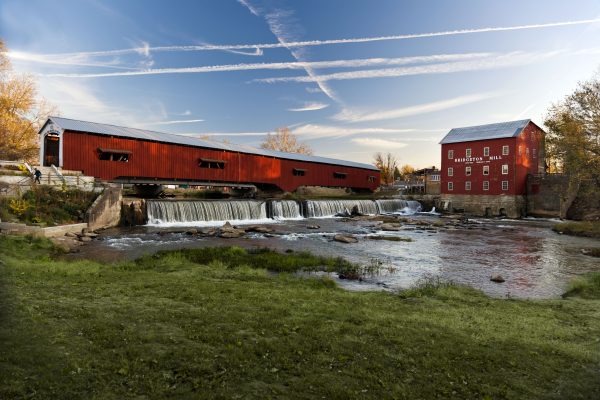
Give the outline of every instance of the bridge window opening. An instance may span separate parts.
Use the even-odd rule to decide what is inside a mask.
[[[305,176],[306,172],[306,171],[307,170],[303,169],[294,168],[293,171],[293,176]]]
[[[341,172],[334,172],[333,174],[333,178],[336,179],[346,179],[347,175],[347,173]]]
[[[108,149],[98,148],[99,158],[101,160],[107,161],[111,161],[128,162],[131,156],[132,152],[128,150]]]
[[[375,182],[376,178],[375,176],[368,176],[368,182]]]
[[[218,169],[224,169],[226,161],[222,160],[208,159],[201,158],[199,161],[199,168]]]

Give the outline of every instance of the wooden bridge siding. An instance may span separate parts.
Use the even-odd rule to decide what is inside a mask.
[[[379,184],[379,171],[342,166],[290,160],[221,150],[205,149],[195,147],[100,135],[65,131],[63,138],[63,169],[79,170],[86,174],[105,180],[112,180],[118,177],[128,177],[209,181],[217,181],[237,183],[273,184],[287,191],[293,191],[300,185],[317,186],[336,186],[375,190]],[[132,152],[128,162],[108,161],[100,160],[98,156],[98,148],[128,150]],[[200,157],[227,161],[224,170],[200,168],[197,163]],[[293,168],[306,169],[306,175],[302,177],[293,176]],[[347,179],[333,179],[333,172],[347,172]],[[376,176],[375,182],[368,182],[368,176]]]

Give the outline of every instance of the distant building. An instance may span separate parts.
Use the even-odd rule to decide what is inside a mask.
[[[394,187],[397,187],[407,194],[417,194],[440,195],[440,171],[434,165],[433,167],[416,170],[404,181],[398,181],[394,182]]]
[[[526,180],[529,174],[543,174],[545,170],[545,131],[528,119],[516,121],[452,129],[442,140],[441,197],[441,207],[448,210],[461,210],[478,215],[494,216],[499,215],[518,217],[525,213]]]

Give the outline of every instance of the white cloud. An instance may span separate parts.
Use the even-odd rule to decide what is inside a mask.
[[[331,118],[336,120],[355,123],[360,122],[374,121],[396,119],[416,115],[440,111],[484,100],[501,95],[500,93],[494,92],[484,93],[466,95],[444,100],[398,108],[389,110],[372,112],[361,112],[354,110],[345,109]]]
[[[156,122],[149,124],[152,125],[165,125],[178,124],[195,123],[199,122],[203,122],[206,120],[200,119],[192,119],[188,120],[175,120]]]
[[[298,112],[309,111],[320,110],[325,108],[329,106],[328,104],[316,102],[312,102],[308,103],[305,103],[304,106],[297,108],[293,108],[287,110],[289,111]]]
[[[232,50],[245,50],[281,48],[294,48],[340,44],[362,43],[384,41],[390,41],[434,37],[509,31],[543,29],[566,26],[585,25],[596,24],[600,22],[600,18],[582,20],[553,22],[555,23],[535,24],[501,27],[489,27],[436,32],[369,37],[325,40],[299,41],[290,40],[276,43],[221,45],[213,45],[209,44],[197,45],[162,46],[148,47],[148,52],[170,52]],[[140,53],[146,50],[144,45],[137,47],[103,51],[86,52],[55,54],[55,56],[71,56],[75,55],[96,56],[109,56]],[[261,16],[261,11],[244,0],[237,0],[243,5],[255,16]]]
[[[319,138],[338,137],[342,137],[368,133],[373,134],[399,134],[403,133],[414,132],[414,129],[396,128],[383,128],[375,127],[353,128],[342,126],[337,126],[313,124],[304,124],[292,129],[292,133],[301,136]]]
[[[384,139],[374,138],[352,138],[351,141],[362,146],[364,146],[383,149],[384,150],[398,149],[406,147],[408,144],[396,141]]]
[[[397,77],[428,74],[438,74],[485,70],[504,68],[525,65],[543,61],[548,58],[556,56],[565,53],[560,51],[554,51],[543,53],[534,53],[514,52],[473,60],[423,65],[408,67],[376,69],[362,70],[347,72],[341,72],[323,75],[318,76],[319,81],[364,79],[371,78],[376,78]],[[271,83],[296,82],[313,82],[314,78],[307,76],[296,76],[294,77],[282,77],[255,79],[252,82]],[[123,74],[128,74],[128,72],[123,72]]]
[[[463,54],[444,54],[413,57],[356,59],[304,62],[306,61],[264,63],[252,63],[230,64],[195,67],[149,69],[102,73],[66,73],[46,74],[45,76],[72,78],[91,78],[146,75],[198,73],[223,72],[254,70],[287,70],[305,69],[352,68],[403,65],[417,63],[427,63],[447,61],[483,62],[491,57],[494,59],[502,57],[493,53],[467,53]],[[328,79],[329,74],[316,77],[311,75],[301,77],[257,79],[256,81],[270,83],[282,81],[295,81],[300,78],[308,81]],[[508,57],[516,53],[510,53],[503,57]],[[367,70],[373,72],[386,70]],[[317,88],[306,88],[313,91]],[[364,71],[355,71],[359,74]]]

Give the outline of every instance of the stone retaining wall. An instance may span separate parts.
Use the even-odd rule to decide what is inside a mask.
[[[90,230],[102,229],[112,227],[119,225],[121,218],[121,213],[122,191],[121,187],[107,187],[98,197],[91,206],[86,213],[86,218]]]
[[[440,198],[439,203],[436,207],[443,211],[454,212],[462,212],[477,216],[485,217],[506,216],[512,218],[518,218],[525,215],[526,207],[525,196],[493,195],[453,195],[443,194]]]
[[[61,237],[68,233],[81,234],[82,230],[88,227],[88,223],[82,223],[65,225],[61,225],[53,227],[49,227],[31,226],[19,223],[0,222],[0,232],[5,234],[28,235],[47,237]]]

